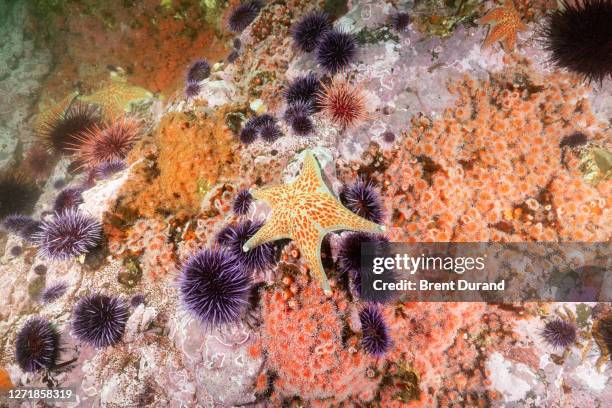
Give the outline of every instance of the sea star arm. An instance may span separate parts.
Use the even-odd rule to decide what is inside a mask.
[[[499,20],[503,18],[506,12],[507,11],[502,8],[497,8],[490,11],[484,16],[478,20],[478,23],[482,25],[483,24],[487,24],[498,21]]]
[[[308,206],[311,219],[318,224],[325,233],[342,230],[347,230],[360,231],[370,233],[377,233],[385,231],[385,227],[370,221],[357,215],[344,207],[333,197],[327,194],[320,194],[311,198],[317,201]]]
[[[331,290],[321,259],[320,249],[322,240],[324,236],[314,223],[298,223],[293,226],[295,239],[296,243],[300,249],[302,255],[306,261],[310,269],[311,274],[320,284],[325,294],[327,295],[331,294]]]
[[[303,192],[312,193],[323,190],[324,191],[328,191],[321,174],[320,165],[311,149],[305,152],[301,173],[293,184],[294,188]]]
[[[286,218],[281,215],[278,210],[274,211],[264,224],[243,246],[243,251],[245,252],[253,248],[266,243],[282,239],[292,238],[289,234],[289,229],[285,220]]]

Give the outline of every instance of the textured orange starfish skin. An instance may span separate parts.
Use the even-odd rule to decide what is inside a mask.
[[[480,19],[479,24],[487,24],[492,25],[483,44],[484,48],[491,46],[498,41],[502,42],[503,47],[506,52],[512,51],[515,45],[518,31],[524,31],[527,27],[521,20],[519,15],[511,1],[507,1],[503,7],[496,8],[487,13],[484,17]]]
[[[358,216],[343,206],[329,190],[323,181],[319,164],[314,155],[311,151],[306,151],[302,171],[298,177],[293,183],[260,189],[252,192],[254,199],[266,201],[272,208],[272,212],[269,218],[263,226],[243,247],[244,252],[264,243],[287,238],[294,240],[309,265],[314,277],[319,280],[323,289],[328,295],[331,291],[322,264],[320,254],[320,246],[325,235],[330,232],[342,230],[350,230],[374,233],[383,231],[384,227]]]

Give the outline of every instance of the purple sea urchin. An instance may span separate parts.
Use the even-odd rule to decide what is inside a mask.
[[[226,247],[231,255],[237,260],[244,264],[249,271],[265,269],[275,263],[275,253],[274,246],[270,243],[263,244],[244,252],[243,249],[244,244],[262,227],[262,223],[247,220],[235,225],[227,225],[217,236],[217,242],[221,245]]]
[[[612,1],[606,0],[580,0],[573,2],[563,1],[563,6],[550,15],[543,33],[545,47],[551,54],[550,59],[556,66],[567,69],[582,76],[589,81],[601,82],[607,78],[612,78],[612,16]]]
[[[20,331],[17,336],[16,341],[15,357],[17,362],[21,369],[27,372],[34,372],[52,368],[56,363],[59,353],[59,335],[49,322],[41,318],[36,317],[29,320]]]
[[[272,121],[268,121],[259,126],[258,129],[261,139],[267,142],[271,143],[275,141],[283,135],[281,130],[276,122],[276,118]]]
[[[200,320],[206,326],[218,326],[230,323],[236,322],[248,305],[248,300],[251,287],[251,281],[249,273],[242,263],[238,261],[225,250],[217,250],[213,251],[206,249],[191,256],[182,269],[180,280],[180,288],[182,301],[186,308]]]
[[[193,63],[189,69],[187,73],[187,82],[198,82],[203,80],[209,77],[211,70],[210,64],[205,60],[201,59]]]
[[[102,163],[95,167],[94,171],[94,175],[97,179],[102,180],[106,179],[110,177],[114,174],[118,172],[123,171],[128,166],[124,160],[112,160]]]
[[[42,126],[40,136],[43,142],[49,149],[62,154],[70,154],[79,148],[81,141],[81,134],[101,124],[102,118],[102,113],[100,108],[96,105],[76,101],[60,116],[47,121]]]
[[[45,303],[51,303],[55,301],[64,295],[68,289],[68,285],[64,281],[59,281],[45,288],[42,292],[40,296],[40,300]]]
[[[230,30],[234,32],[241,32],[257,17],[264,4],[261,0],[251,0],[244,2],[234,9],[229,18],[228,23]]]
[[[316,49],[316,58],[319,65],[328,73],[335,74],[348,66],[355,58],[357,54],[357,43],[355,37],[351,34],[335,30],[331,30],[324,33],[321,38]]]
[[[410,16],[407,12],[397,12],[391,16],[391,24],[394,29],[399,32],[401,32],[406,31],[410,22],[411,21]]]
[[[364,242],[374,243],[381,246],[388,243],[388,239],[382,235],[359,232],[354,232],[344,235],[339,246],[337,254],[337,268],[340,273],[346,276],[351,280],[358,295],[361,296],[361,257],[362,259],[361,247]]]
[[[53,212],[61,212],[65,210],[78,207],[83,201],[82,193],[82,189],[78,187],[71,187],[63,190],[56,196],[53,207]]]
[[[40,229],[41,223],[28,216],[15,214],[17,215],[11,215],[5,218],[2,225],[5,229],[19,236],[28,241],[32,241],[34,234]]]
[[[75,209],[70,209],[56,214],[53,218],[47,221],[43,221],[39,232],[36,233],[34,239],[39,248],[39,252],[42,256],[53,259],[69,259],[86,253],[97,245],[100,239],[102,230],[101,224],[96,220],[82,213]]]
[[[295,79],[283,90],[283,94],[289,106],[298,102],[310,102],[312,111],[318,111],[319,109],[316,98],[320,90],[320,81],[313,72],[306,75]]]
[[[376,305],[368,304],[358,313],[362,328],[362,336],[361,343],[365,351],[372,356],[379,357],[385,354],[389,349],[392,343],[387,326],[382,313]]]
[[[291,33],[295,44],[300,50],[307,53],[314,51],[323,34],[332,29],[332,26],[326,13],[322,12],[311,12],[305,16],[292,28]]]
[[[300,100],[299,101],[292,103],[287,109],[285,113],[285,119],[295,133],[301,136],[311,133],[314,129],[314,124],[310,116],[313,112],[312,103]]]
[[[101,294],[93,294],[80,299],[73,309],[72,326],[74,334],[79,340],[88,343],[97,348],[110,346],[118,343],[122,338],[129,315],[129,311],[126,303],[120,299]]]
[[[542,332],[542,336],[548,344],[555,348],[566,348],[575,342],[576,338],[576,326],[572,323],[562,319],[558,318],[557,319],[547,322]]]
[[[253,127],[250,123],[249,124],[250,120],[241,131],[240,134],[240,141],[245,144],[250,144],[254,142],[257,138],[258,134],[258,131],[254,125]]]
[[[379,195],[371,182],[362,180],[361,179],[348,186],[344,187],[340,194],[340,200],[346,207],[356,214],[360,216],[381,225],[383,218],[383,206]]]
[[[249,191],[245,189],[238,192],[234,200],[233,205],[233,211],[236,215],[243,216],[247,214],[251,207],[253,202],[253,198]]]
[[[3,172],[0,176],[0,220],[12,214],[18,213],[27,214],[32,213],[37,200],[42,191],[31,181],[15,173]]]
[[[190,99],[197,97],[201,89],[201,85],[197,82],[193,81],[189,81],[186,86],[185,89],[185,96]]]

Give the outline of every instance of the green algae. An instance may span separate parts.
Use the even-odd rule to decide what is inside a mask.
[[[413,11],[416,16],[416,24],[421,32],[444,38],[451,36],[455,29],[461,24],[475,25],[475,20],[481,15],[483,8],[483,2],[476,0],[433,0],[435,1],[418,2]]]
[[[369,29],[366,27],[359,31],[356,36],[357,42],[361,45],[369,44],[373,44],[381,42],[392,41],[398,44],[399,40],[399,36],[392,31],[389,27],[385,26],[375,29]]]
[[[591,147],[583,150],[581,155],[580,168],[583,174],[584,179],[589,183],[595,185],[601,181],[608,180],[612,175],[612,153],[607,149],[596,146],[591,146]]]

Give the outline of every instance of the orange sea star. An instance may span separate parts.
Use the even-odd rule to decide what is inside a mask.
[[[319,281],[326,294],[332,293],[325,274],[321,260],[320,251],[321,242],[327,233],[342,230],[350,230],[374,233],[383,231],[384,227],[358,216],[343,206],[327,187],[322,179],[320,166],[312,151],[308,150],[305,154],[302,169],[297,179],[290,184],[274,186],[256,190],[251,193],[255,199],[266,201],[272,208],[271,215],[262,228],[250,239],[245,243],[243,250],[245,251],[264,243],[287,238],[294,240],[308,263],[313,274]]]
[[[520,16],[515,8],[514,4],[511,0],[507,0],[503,7],[499,7],[491,10],[483,17],[479,20],[479,24],[489,24],[491,26],[482,47],[489,47],[498,41],[502,42],[502,46],[506,52],[512,51],[516,42],[517,32],[526,30],[527,26],[522,22]]]

